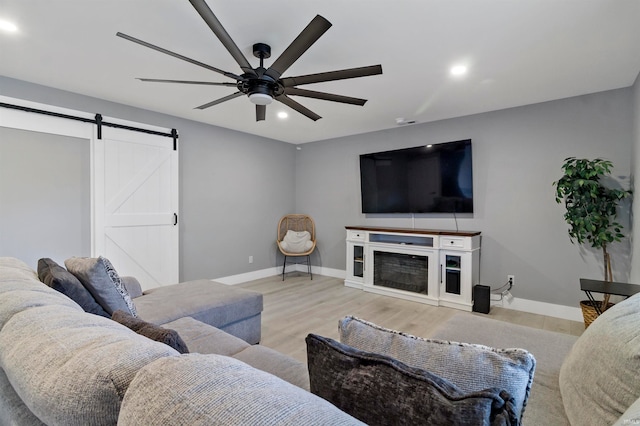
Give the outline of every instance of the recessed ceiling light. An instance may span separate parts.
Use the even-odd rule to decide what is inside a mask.
[[[450,73],[455,76],[460,76],[466,74],[467,70],[467,67],[463,65],[455,65],[457,66],[453,66],[450,70]]]
[[[288,117],[288,113],[283,111],[279,112],[278,112],[277,116],[279,117],[277,118],[284,119]]]
[[[8,32],[16,32],[18,28],[17,27],[16,25],[11,22],[1,19],[0,20],[0,30],[2,30]]]

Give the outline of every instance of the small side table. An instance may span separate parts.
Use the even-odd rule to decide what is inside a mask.
[[[598,293],[605,293],[613,295],[623,296],[627,298],[635,294],[640,293],[640,285],[627,283],[615,282],[609,282],[601,280],[596,280],[581,278],[580,283],[581,290],[585,292],[588,298],[592,303],[598,315],[602,314],[600,307],[600,303],[596,302],[591,292]]]

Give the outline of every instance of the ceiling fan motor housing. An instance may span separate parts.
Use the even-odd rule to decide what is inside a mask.
[[[257,68],[256,71],[258,77],[246,74],[242,76],[243,78],[237,85],[239,91],[250,96],[254,94],[263,94],[274,98],[284,93],[284,87],[279,82],[275,81],[270,77],[264,74],[265,68]]]

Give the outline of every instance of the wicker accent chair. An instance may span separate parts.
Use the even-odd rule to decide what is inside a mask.
[[[277,236],[277,244],[280,251],[284,256],[282,275],[282,279],[284,282],[286,262],[288,257],[306,257],[309,275],[313,280],[310,261],[310,255],[315,249],[316,245],[315,224],[313,220],[310,216],[302,214],[290,214],[282,217],[279,222]],[[310,247],[303,251],[291,251],[284,240],[288,231],[300,232],[307,231],[310,235]]]

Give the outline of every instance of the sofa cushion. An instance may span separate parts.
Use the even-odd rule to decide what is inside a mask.
[[[44,423],[52,425],[112,425],[116,423],[121,401],[129,384],[140,368],[161,357],[179,355],[176,351],[166,345],[148,339],[107,318],[88,314],[80,309],[56,305],[27,307],[12,316],[0,330],[0,365],[12,386],[30,411]],[[32,292],[32,298],[37,299],[39,294]]]
[[[41,306],[62,306],[83,313],[83,309],[75,302],[62,294],[48,287],[43,283],[37,280],[30,280],[28,281],[16,281],[9,283],[4,283],[0,284],[0,329],[15,315],[25,310]]]
[[[0,369],[0,425],[23,426],[46,426],[33,414],[16,393],[2,369]]]
[[[535,358],[528,351],[521,349],[497,349],[480,345],[421,338],[381,327],[366,321],[353,317],[346,317],[339,322],[340,339],[342,343],[363,351],[381,354],[398,360],[410,366],[432,372],[453,383],[464,392],[472,392],[490,388],[505,389],[514,399],[517,413],[520,420],[529,396],[536,364]]]
[[[263,297],[261,293],[218,283],[208,280],[195,280],[173,285],[155,288],[145,291],[143,295],[135,299],[138,315],[142,319],[160,325],[186,316],[221,329],[233,328],[237,324],[243,323],[246,319],[256,317],[258,321],[256,329],[246,330],[238,327],[243,333],[231,334],[252,337],[247,342],[251,344],[260,342],[260,333],[259,320],[263,307]]]
[[[264,346],[258,345],[250,345],[245,341],[207,324],[201,322],[189,317],[185,317],[168,323],[161,326],[174,329],[182,336],[188,346],[191,353],[212,354],[231,356],[263,371],[268,372],[288,382],[307,390],[309,389],[309,377],[306,365],[295,359]]]
[[[142,295],[142,290],[140,282],[135,277],[129,276],[121,276],[121,281],[130,297],[133,299]]]
[[[115,310],[123,310],[137,317],[136,309],[124,285],[123,285],[117,272],[109,260],[101,256],[97,258],[88,258],[74,257],[66,260],[65,265],[69,272],[76,276],[108,314],[112,315]]]
[[[613,426],[621,426],[636,425],[640,425],[640,397],[626,410],[616,422]]]
[[[492,425],[510,425],[519,423],[512,398],[505,390],[494,388],[465,393],[450,382],[428,371],[410,367],[390,357],[358,350],[328,338],[310,334],[306,337],[311,388],[311,392],[322,397],[349,414],[370,425],[467,425],[471,424]]]
[[[531,387],[530,395],[522,420],[522,424],[542,424],[558,426],[569,426],[569,422],[566,417],[559,386],[558,377],[562,363],[578,337],[571,335],[533,328],[500,321],[476,314],[460,312],[441,323],[429,337],[434,339],[447,340],[480,344],[493,347],[518,347],[529,351],[536,359],[535,377]]]
[[[158,326],[137,318],[122,310],[117,310],[112,314],[112,319],[141,335],[155,341],[163,343],[171,347],[180,353],[188,353],[189,351],[185,342],[175,330]]]
[[[205,355],[192,353],[158,360],[142,368],[131,383],[124,398],[118,420],[118,426],[169,425],[207,426],[212,425],[251,425],[256,426],[271,425],[292,426],[359,425],[363,424],[324,400],[265,372],[255,369],[240,361],[220,355]]]
[[[618,303],[598,317],[584,332],[574,345],[564,362],[560,371],[560,388],[567,416],[572,424],[613,424],[640,396],[640,382],[637,375],[640,370],[640,293],[630,298]]]
[[[255,368],[272,374],[280,378],[305,390],[309,390],[309,373],[306,365],[296,359],[267,347],[260,345],[252,345],[238,353],[233,355],[232,357],[248,364]]]
[[[2,272],[0,275],[0,282],[18,280],[29,280],[38,279],[36,272],[21,260],[11,257],[0,257],[0,269]]]
[[[41,258],[38,262],[38,276],[41,281],[48,286],[72,299],[82,307],[87,312],[106,317],[110,316],[96,301],[91,294],[74,275],[58,264],[50,258]]]

